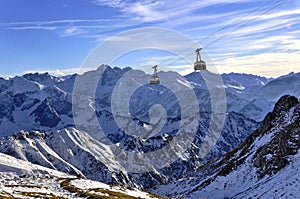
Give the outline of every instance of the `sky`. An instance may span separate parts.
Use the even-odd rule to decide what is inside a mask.
[[[294,0],[183,0],[179,1],[165,0],[80,0],[0,0],[0,77],[7,77],[32,72],[48,72],[54,75],[65,75],[78,72],[84,61],[92,50],[107,39],[123,32],[145,27],[151,27],[166,28],[183,34],[196,42],[205,49],[203,51],[209,59],[208,65],[212,65],[221,73],[228,73],[232,72],[254,74],[269,77],[275,77],[292,72],[300,72],[300,0]],[[183,62],[177,55],[162,49],[145,49],[127,53],[120,57],[111,65],[121,67],[142,68],[157,64],[162,71],[169,65],[173,70],[183,74],[193,72],[192,64]],[[191,49],[192,54],[195,49]]]

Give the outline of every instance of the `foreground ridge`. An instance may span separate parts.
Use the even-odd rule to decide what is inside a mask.
[[[299,172],[300,166],[300,104],[297,98],[289,95],[285,95],[279,99],[272,112],[268,113],[263,122],[262,126],[254,132],[243,142],[237,147],[219,159],[213,160],[199,169],[196,173],[187,178],[181,179],[176,182],[156,187],[151,191],[168,196],[184,196],[188,198],[210,197],[211,198],[243,198],[247,197],[262,198],[277,198],[281,197],[296,198],[299,196],[300,180]]]
[[[113,185],[109,185],[99,182],[78,177],[30,163],[30,162],[17,159],[11,156],[0,153],[0,198],[6,199],[7,198],[58,198],[62,199],[67,198],[94,198],[109,199],[113,198],[136,199],[140,198],[147,199],[158,199],[163,198],[156,195],[141,191],[134,188],[126,188],[125,186]]]

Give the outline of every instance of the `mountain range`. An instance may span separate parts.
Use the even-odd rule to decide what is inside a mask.
[[[261,148],[271,148],[270,155],[275,146],[269,144],[278,133],[269,132],[271,128],[276,129],[280,132],[289,125],[293,125],[297,128],[298,106],[296,100],[299,96],[300,73],[293,73],[280,77],[271,79],[253,75],[232,73],[221,75],[226,96],[227,107],[225,120],[219,139],[208,155],[202,159],[198,154],[212,119],[211,101],[210,94],[203,76],[216,76],[206,70],[202,73],[192,73],[183,77],[178,76],[177,83],[184,87],[192,85],[199,104],[199,108],[201,117],[197,119],[198,125],[193,143],[188,151],[188,158],[181,157],[164,168],[145,173],[130,173],[119,170],[118,164],[110,164],[107,159],[113,156],[112,151],[104,147],[86,131],[76,126],[73,118],[72,101],[73,87],[77,78],[91,79],[98,74],[100,69],[79,75],[76,74],[64,77],[55,77],[47,73],[41,74],[37,73],[18,76],[8,79],[0,78],[0,152],[28,162],[40,165],[47,168],[88,179],[99,181],[108,184],[120,184],[124,186],[150,190],[161,195],[176,197],[184,196],[189,198],[206,197],[216,194],[213,198],[220,198],[226,194],[230,197],[242,198],[244,193],[256,195],[257,191],[250,188],[250,184],[259,188],[258,184],[276,180],[276,176],[285,171],[289,176],[292,172],[285,168],[297,166],[297,153],[285,154],[281,157],[291,156],[291,160],[287,161],[281,169],[266,169],[266,159],[270,158],[273,163],[273,156],[256,151]],[[98,84],[95,96],[86,96],[90,98],[95,97],[96,116],[103,130],[111,142],[120,146],[123,150],[144,152],[155,151],[165,146],[176,134],[180,125],[180,104],[168,89],[161,86],[145,85],[135,92],[130,101],[132,118],[139,126],[148,126],[151,122],[147,110],[154,102],[164,105],[168,116],[161,132],[142,140],[125,133],[115,123],[111,105],[112,93],[120,78],[132,69],[128,68],[123,69],[107,67]],[[242,183],[250,183],[243,189],[236,184],[233,179],[240,175],[253,176],[254,180],[245,178]],[[300,144],[295,131],[286,141]],[[224,182],[224,188],[212,193],[220,179]],[[142,79],[150,79],[150,76],[141,71],[136,71]],[[162,72],[157,76],[169,78],[173,72]],[[242,193],[232,192],[226,185],[234,187]],[[297,98],[287,97],[278,99],[285,94],[292,94]],[[228,182],[221,178],[230,175]],[[284,109],[285,103],[294,102]],[[219,174],[221,169],[229,170],[224,173]],[[265,127],[268,123],[276,126]],[[251,168],[250,174],[244,170]],[[290,120],[281,119],[287,116]],[[266,180],[267,174],[271,177]],[[299,149],[296,144],[295,151]]]

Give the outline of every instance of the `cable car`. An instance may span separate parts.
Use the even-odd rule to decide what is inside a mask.
[[[152,67],[154,69],[154,73],[151,77],[150,82],[150,84],[160,84],[160,82],[159,78],[157,74],[157,67],[159,66],[156,65]]]
[[[202,62],[200,52],[202,49],[203,48],[199,48],[195,50],[196,54],[196,62],[194,64],[194,69],[195,71],[200,70],[206,70],[206,64],[203,60]]]

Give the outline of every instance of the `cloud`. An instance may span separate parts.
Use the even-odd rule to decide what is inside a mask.
[[[146,4],[138,2],[133,4],[132,4],[123,8],[123,12],[132,13],[137,15],[138,17],[134,18],[137,20],[144,22],[151,22],[156,21],[163,20],[167,19],[167,15],[165,13],[157,11],[155,9],[161,2],[152,3]]]
[[[66,19],[47,21],[43,21],[0,23],[0,27],[5,27],[11,30],[43,30],[54,31],[57,35],[65,37],[75,36],[89,39],[98,43],[121,31],[128,30],[138,27],[152,26],[156,26],[164,28],[171,28],[183,32],[191,38],[199,42],[201,46],[206,46],[206,50],[211,58],[222,71],[233,71],[242,72],[244,67],[245,71],[251,71],[258,72],[261,68],[264,74],[270,73],[276,75],[276,70],[282,71],[279,64],[289,63],[289,67],[298,67],[293,65],[292,62],[297,63],[298,59],[296,56],[300,49],[300,33],[299,28],[300,22],[300,9],[286,6],[277,8],[269,11],[275,4],[273,2],[269,4],[260,0],[214,0],[198,1],[184,0],[178,1],[164,0],[136,0],[132,1],[126,0],[89,0],[101,9],[108,6],[116,11],[109,19]],[[188,71],[191,69],[182,62],[175,62],[177,58],[159,57],[151,57],[146,60],[140,60],[141,64],[151,65],[163,62],[167,59],[169,59],[168,63],[174,62],[174,70]],[[127,37],[123,37],[115,36],[109,39],[114,41],[118,44],[129,39],[133,39],[145,36],[137,34]],[[160,36],[161,41],[170,40],[176,40],[176,38],[168,38],[168,34]],[[172,48],[177,49],[181,47],[175,42]],[[266,65],[274,67],[272,71],[264,67]],[[150,33],[146,33],[151,37],[157,35]],[[247,8],[240,10],[240,5]],[[192,53],[193,49],[186,49],[189,51]],[[211,42],[216,42],[207,47]],[[270,60],[265,57],[270,55]],[[274,57],[279,55],[281,59]],[[218,5],[217,12],[214,11]],[[249,8],[243,5],[248,5],[249,2]]]
[[[96,29],[103,28],[103,29],[111,27],[120,27],[121,25],[119,19],[61,19],[63,20],[42,21],[30,21],[18,22],[0,23],[0,27],[5,27],[12,30],[35,30],[33,29],[40,30],[49,30],[51,31],[61,29],[65,30],[68,34],[73,28],[73,32],[75,28],[80,29]]]
[[[130,15],[131,14],[133,15],[132,19],[143,22],[152,22],[167,19],[167,15],[163,12],[159,11],[157,8],[165,4],[161,1],[148,1],[150,0],[142,1],[137,1],[133,2],[129,1],[123,1],[117,0],[113,1],[105,0],[96,0],[92,1],[97,5],[102,6],[107,6],[118,9],[118,10],[126,15]]]
[[[7,29],[16,30],[55,30],[63,27],[59,27],[43,26],[22,26],[20,27],[10,27]]]
[[[274,13],[260,15],[256,15],[243,18],[245,19],[243,20],[249,20],[257,18],[260,20],[265,20],[277,18],[281,17],[280,18],[293,15],[299,15],[300,13],[300,9],[293,9],[291,10],[285,10]]]
[[[85,31],[84,30],[79,28],[75,26],[70,27],[66,28],[61,36],[65,37],[68,36],[72,36],[82,34],[87,32]]]
[[[120,0],[93,0],[93,3],[97,4],[95,5],[103,6],[107,6],[116,8],[120,8],[124,6],[124,2]]]
[[[117,19],[62,19],[60,20],[41,21],[32,21],[14,22],[0,23],[0,26],[7,26],[24,25],[37,25],[35,26],[43,25],[60,24],[66,24],[83,23],[87,23],[94,22],[92,23],[103,22],[111,22],[119,20]]]
[[[245,73],[257,74],[268,77],[274,77],[279,76],[288,72],[295,71],[295,72],[300,71],[300,66],[296,63],[300,63],[300,58],[299,53],[275,52],[268,53],[262,53],[254,55],[250,55],[237,57],[228,58],[221,61],[215,61],[214,63],[219,70],[226,73],[234,71],[236,72]]]
[[[194,1],[186,0],[178,1],[166,0],[162,1],[158,0],[138,0],[134,1],[124,0],[125,1],[117,0],[112,1],[106,0],[92,0],[93,3],[99,6],[108,6],[116,9],[123,14],[128,17],[132,19],[137,20],[141,22],[155,22],[166,21],[168,22],[176,20],[177,21],[182,21],[182,17],[188,16],[192,16],[195,11],[203,10],[207,8],[215,5],[226,4],[236,4],[248,2],[253,2],[253,0],[221,0],[199,1]]]

